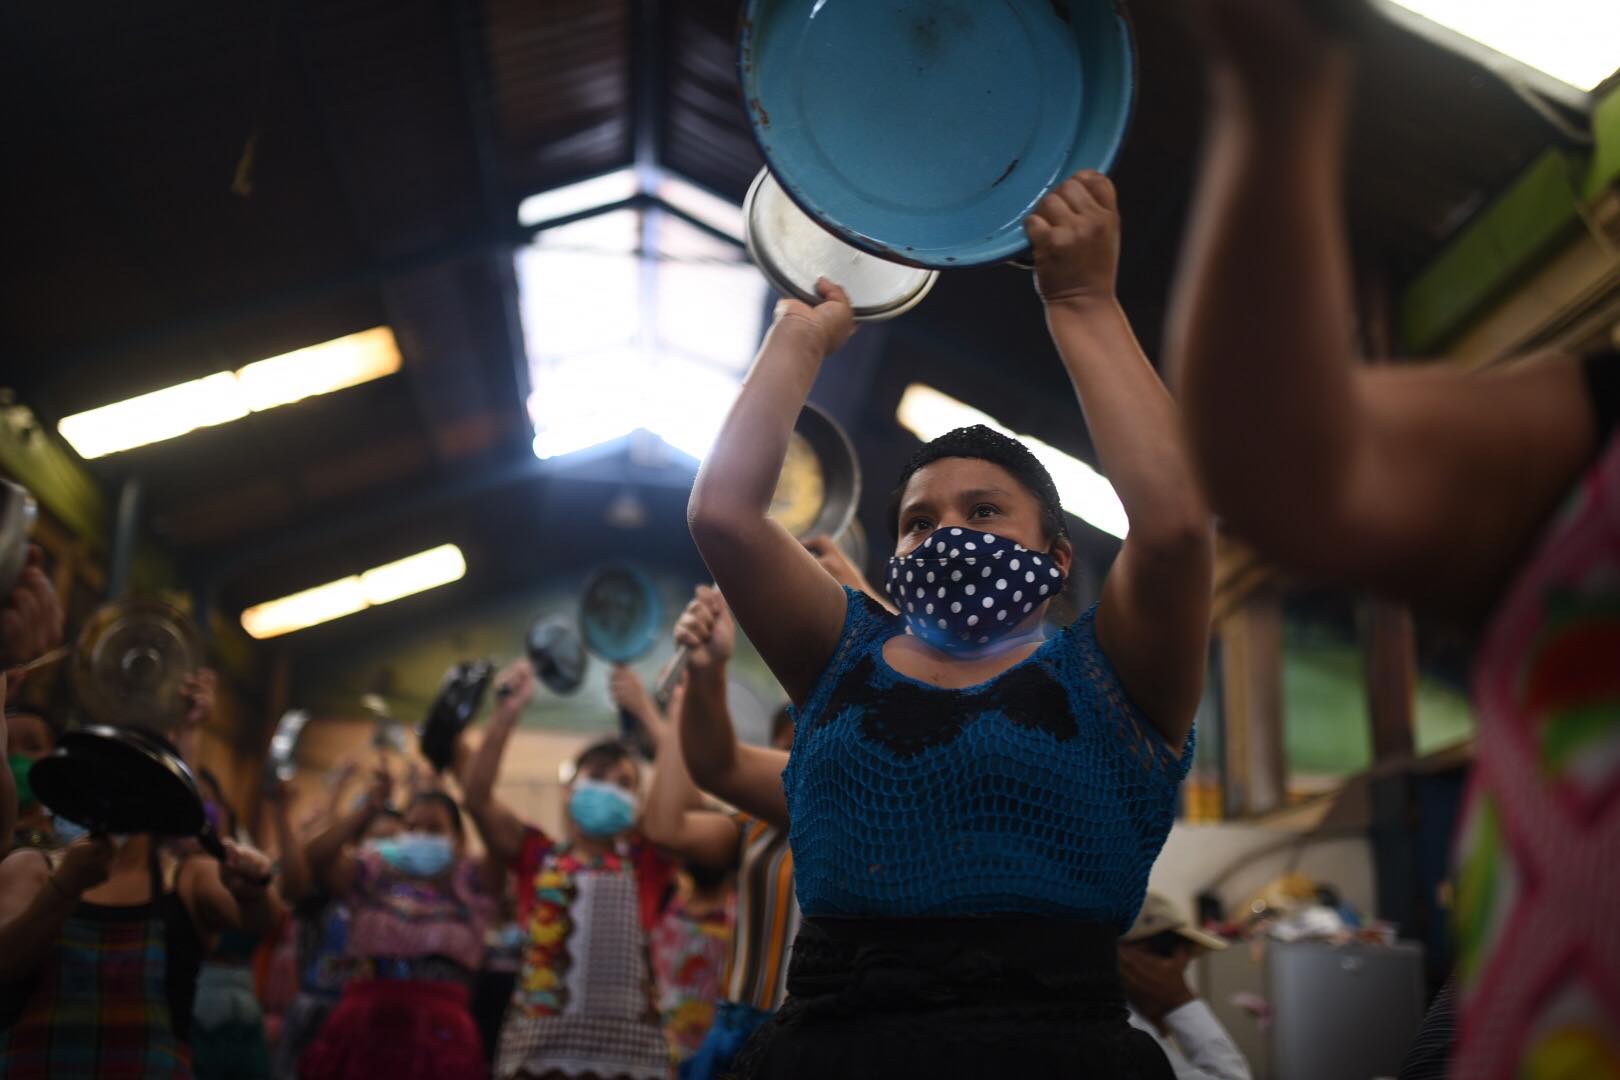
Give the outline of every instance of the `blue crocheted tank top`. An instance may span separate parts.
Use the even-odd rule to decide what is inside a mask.
[[[1134,921],[1147,887],[1148,875],[1173,821],[1177,789],[1192,759],[1193,736],[1177,753],[1131,702],[1094,634],[1095,606],[1021,662],[983,685],[957,690],[934,687],[894,671],[882,657],[883,642],[904,631],[902,621],[859,592],[848,590],[848,610],[840,643],[804,706],[796,711],[797,731],[785,778],[799,903],[806,916],[952,916],[1018,913],[1112,921],[1123,930]]]

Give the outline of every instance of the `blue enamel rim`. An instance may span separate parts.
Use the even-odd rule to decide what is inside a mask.
[[[581,638],[589,649],[610,662],[628,663],[650,652],[660,636],[662,616],[662,603],[656,587],[651,578],[638,567],[624,563],[611,563],[599,567],[587,580],[586,594],[582,596],[579,617],[579,629]],[[632,580],[642,595],[644,607],[642,619],[621,638],[616,639],[599,626],[583,605],[592,585],[600,577],[609,573],[621,574]]]
[[[955,269],[1010,263],[1028,266],[1029,249],[1021,222],[998,229],[994,242],[953,249],[959,253],[925,257],[909,254],[905,244],[892,244],[835,220],[817,208],[798,185],[782,174],[778,155],[762,129],[770,124],[761,122],[752,57],[756,42],[756,17],[761,7],[782,0],[746,0],[739,14],[737,72],[741,103],[748,118],[751,138],[781,188],[806,214],[837,237],[863,251],[887,260],[924,269]],[[1122,0],[1068,0],[1073,4],[1089,4],[1106,9],[1117,21],[1122,37],[1122,76],[1116,89],[1120,97],[1103,161],[1075,162],[1072,147],[1069,164],[1041,194],[1042,198],[1064,180],[1085,167],[1109,174],[1116,164],[1129,133],[1137,102],[1138,57],[1134,26]]]

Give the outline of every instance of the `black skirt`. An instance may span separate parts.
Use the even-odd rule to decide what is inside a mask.
[[[941,919],[805,919],[794,944],[784,1005],[758,1031],[737,1058],[735,1080],[822,1080],[829,1077],[1082,1078],[1093,1080],[1175,1080],[1169,1061],[1151,1036],[1130,1026],[1117,969],[1117,928],[1092,922],[1038,917],[989,917]]]

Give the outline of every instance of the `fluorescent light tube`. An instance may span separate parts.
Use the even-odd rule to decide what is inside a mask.
[[[461,550],[453,544],[446,544],[370,570],[251,607],[242,612],[241,621],[244,630],[257,640],[284,635],[459,580],[465,574],[466,564]]]
[[[249,364],[237,372],[222,372],[65,417],[57,424],[60,435],[86,460],[177,437],[199,429],[237,420],[248,415],[394,374],[401,367],[401,357],[391,329],[378,327]]]

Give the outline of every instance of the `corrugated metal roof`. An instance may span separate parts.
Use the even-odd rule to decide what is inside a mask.
[[[629,0],[484,0],[484,28],[491,83],[487,96],[494,111],[504,183],[513,205],[523,195],[626,165],[633,157],[630,58],[632,25]]]
[[[153,521],[178,548],[218,554],[491,466],[520,463],[526,451],[510,260],[493,231],[511,226],[521,197],[634,161],[636,58],[652,57],[654,144],[663,167],[736,199],[761,165],[736,91],[736,0],[307,0],[298,4],[224,5],[178,0],[114,6],[67,1],[0,6],[0,104],[8,134],[0,340],[6,378],[46,419],[380,323],[392,323],[405,351],[404,373],[386,381],[93,465],[110,482],[136,468],[148,476]],[[1393,29],[1374,35],[1364,60],[1349,187],[1359,260],[1397,284],[1422,266],[1450,232],[1556,136],[1508,87],[1470,63]],[[1151,354],[1155,349],[1196,161],[1204,102],[1198,50],[1182,0],[1131,0],[1143,77],[1136,121],[1116,172],[1127,223],[1120,292]],[[912,377],[951,382],[990,405],[997,390],[980,377],[990,355],[1007,397],[991,410],[1055,444],[1086,453],[1059,366],[1053,363],[1024,273],[955,273],[897,330],[872,401]],[[898,447],[878,404],[856,437],[882,461]],[[257,131],[249,196],[231,191],[245,144]],[[636,43],[649,4],[658,39]],[[482,541],[498,547],[506,532],[492,526]]]

